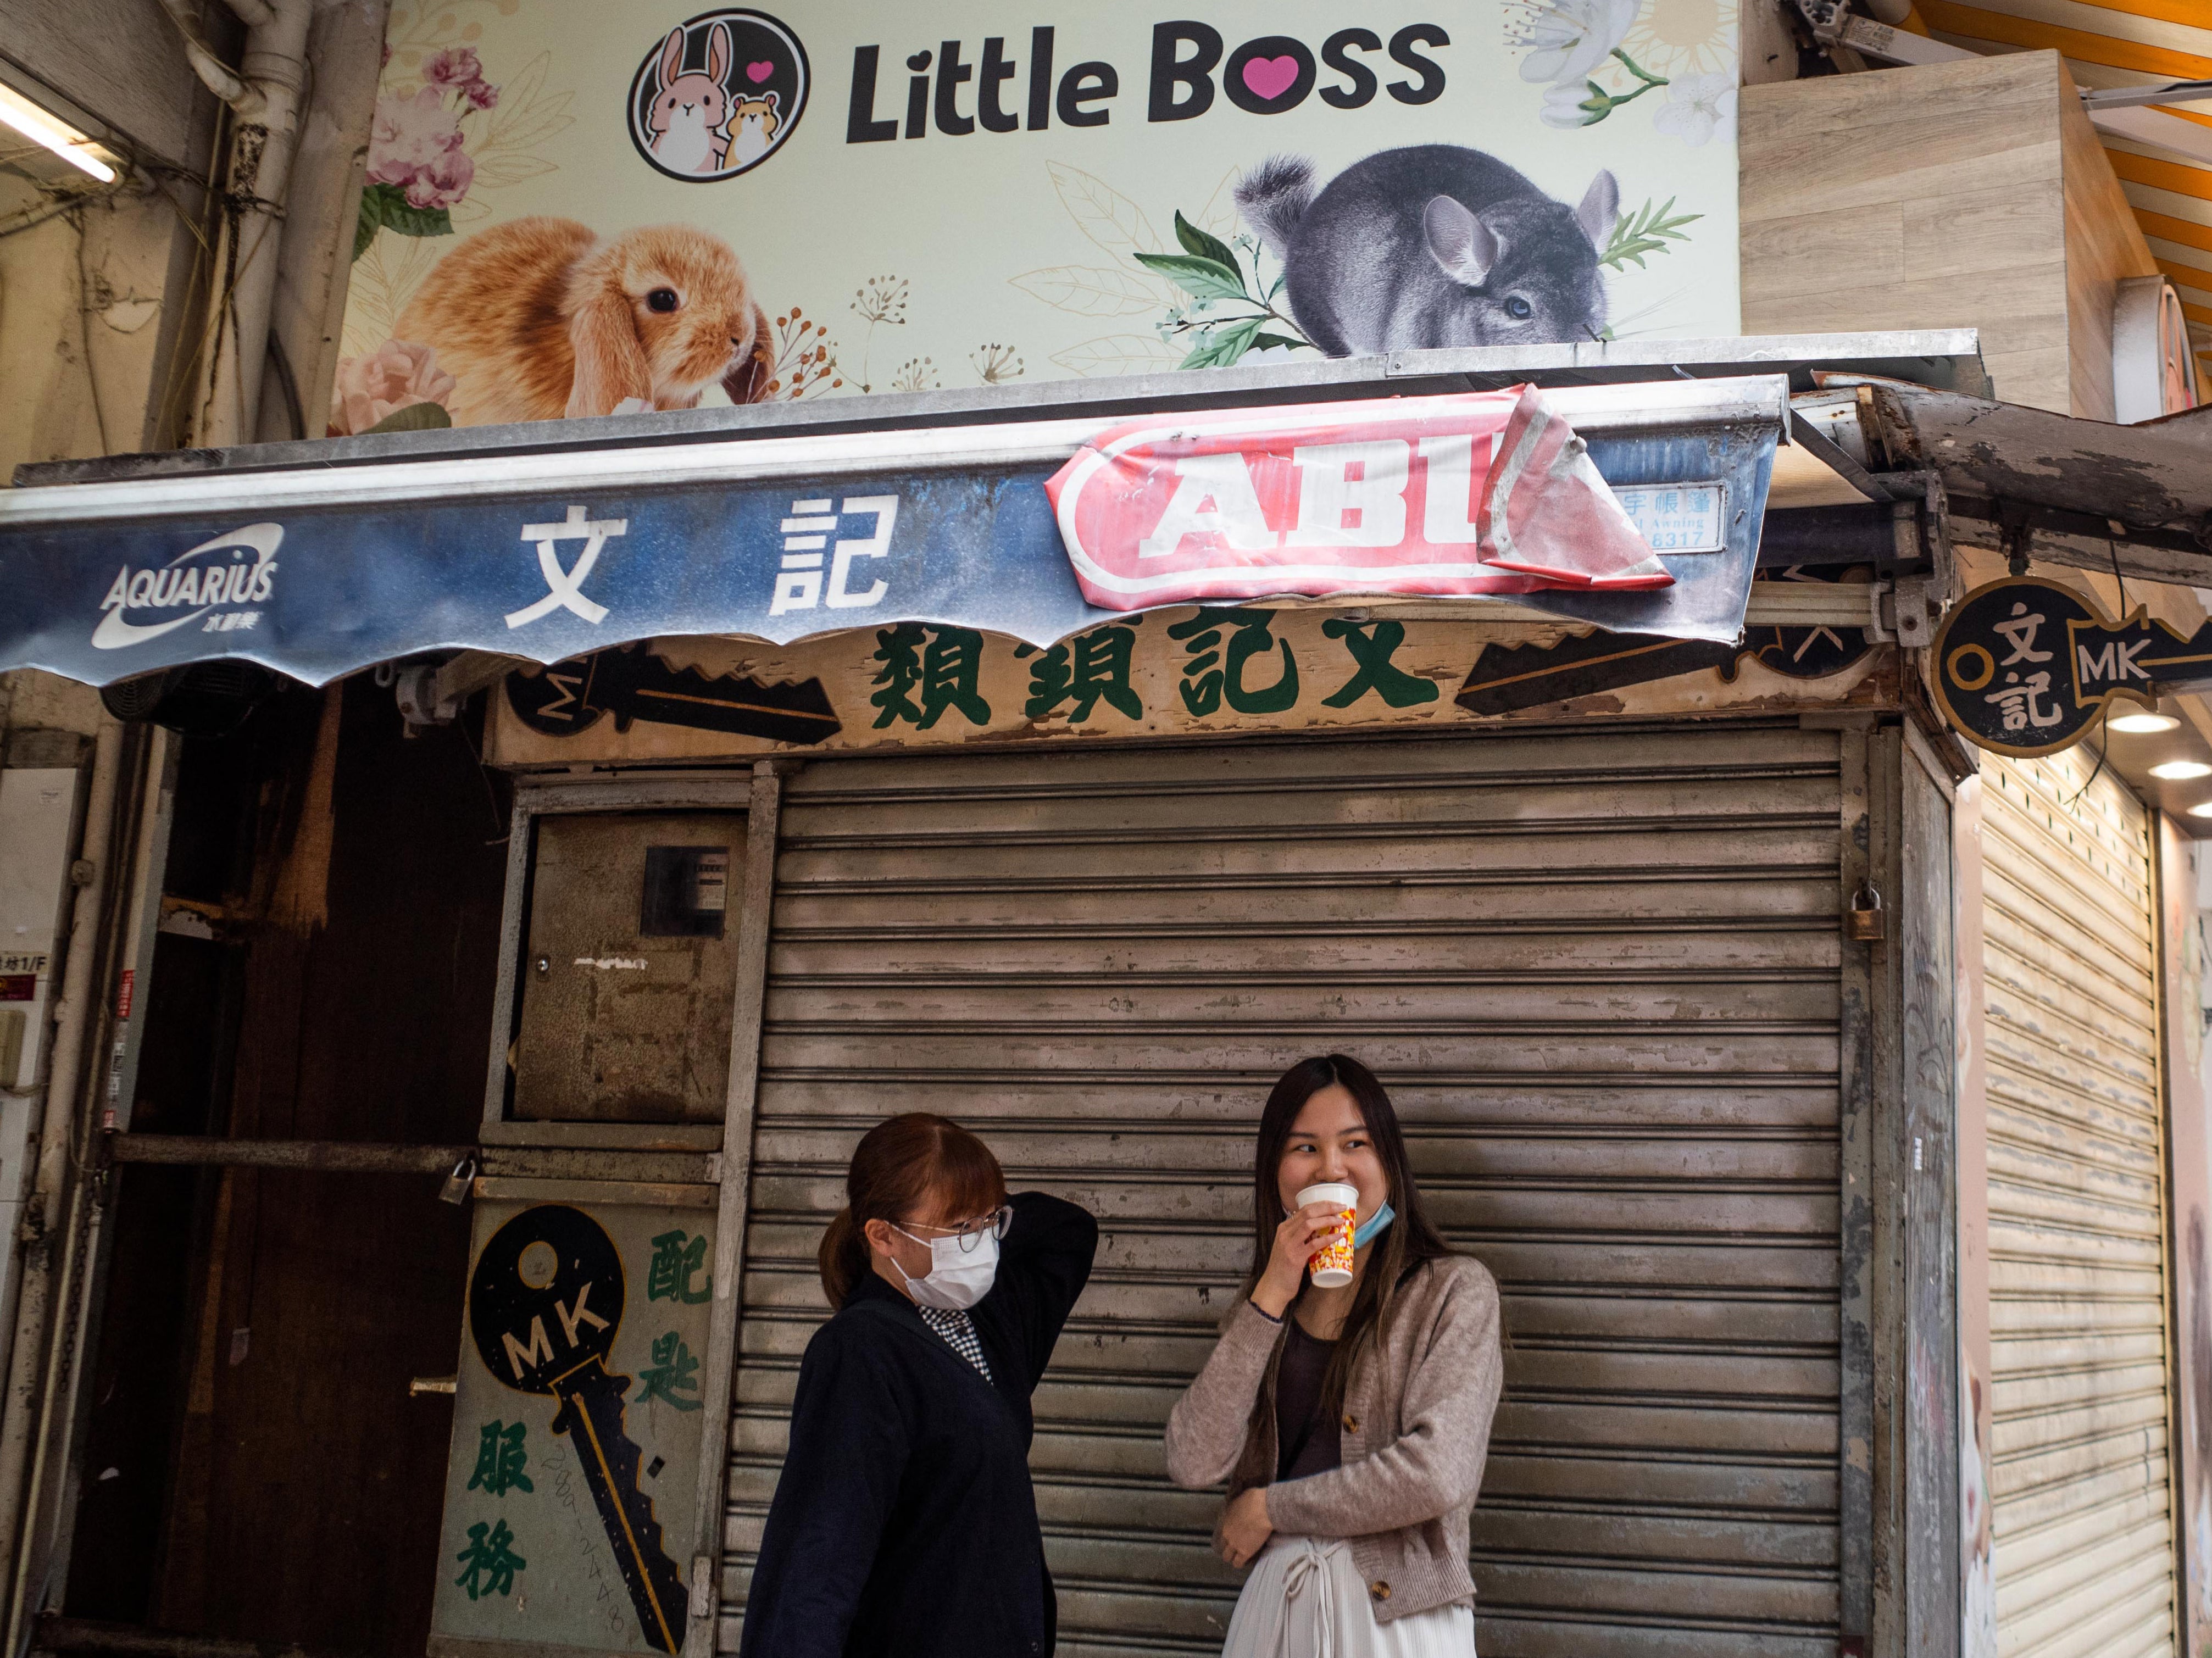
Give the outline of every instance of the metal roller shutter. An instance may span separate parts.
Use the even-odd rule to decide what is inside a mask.
[[[1171,1400],[1203,1359],[1246,1260],[1251,1131],[1267,1086],[1300,1054],[1338,1047],[1365,1058],[1392,1087],[1439,1221],[1501,1278],[1513,1345],[1474,1546],[1482,1655],[1832,1655],[1837,1647],[1838,741],[1790,725],[872,760],[811,766],[791,782],[782,818],[747,1249],[721,1643],[733,1648],[801,1349],[823,1314],[811,1255],[857,1135],[891,1110],[937,1108],[982,1131],[1015,1179],[1078,1199],[1104,1222],[1098,1266],[1038,1396],[1034,1466],[1068,1655],[1218,1653],[1238,1582],[1206,1547],[1218,1497],[1168,1485],[1159,1436]]]
[[[2175,1652],[2173,1538],[2169,1494],[2170,1421],[2154,890],[2148,813],[2117,779],[2092,775],[2095,756],[2078,750],[2043,762],[1992,761],[1984,769],[1984,829],[1994,1553],[2000,1651],[2039,1658],[2124,1658]]]

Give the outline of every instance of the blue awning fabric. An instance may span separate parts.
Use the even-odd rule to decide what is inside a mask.
[[[918,622],[981,629],[1045,646],[1108,617],[1083,599],[1042,485],[1101,421],[1056,420],[958,426],[153,477],[0,490],[0,668],[36,667],[95,686],[184,664],[241,658],[314,686],[378,662],[469,649],[551,664],[614,644],[677,635],[741,635],[780,644],[845,629]],[[1786,381],[1759,378],[1566,388],[1553,393],[1613,486],[1720,482],[1729,503],[1723,550],[1667,559],[1675,585],[1655,592],[1519,594],[1512,604],[1620,631],[1731,641],[1741,629],[1775,446],[1786,413]]]

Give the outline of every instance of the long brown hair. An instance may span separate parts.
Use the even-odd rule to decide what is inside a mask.
[[[830,1221],[817,1250],[817,1266],[823,1291],[833,1309],[842,1306],[855,1284],[872,1270],[864,1229],[867,1222],[879,1218],[896,1224],[908,1220],[933,1197],[947,1204],[964,1218],[978,1218],[1007,1201],[1004,1173],[994,1153],[975,1135],[945,1117],[924,1112],[892,1115],[863,1135],[850,1161],[846,1182],[848,1204]]]
[[[1277,1230],[1288,1216],[1279,1195],[1279,1168],[1291,1130],[1306,1102],[1327,1086],[1342,1085],[1353,1098],[1383,1169],[1395,1218],[1375,1242],[1324,1378],[1324,1407],[1333,1415],[1340,1412],[1351,1370],[1362,1353],[1378,1341],[1397,1291],[1413,1270],[1425,1262],[1455,1253],[1428,1220],[1407,1161],[1401,1124],[1387,1092],[1371,1071],[1348,1055],[1332,1054],[1304,1059],[1290,1067],[1274,1085],[1261,1114],[1256,1142],[1254,1175],[1254,1254],[1243,1291],[1248,1297],[1264,1273],[1272,1254]],[[1307,1284],[1302,1275],[1299,1297]]]

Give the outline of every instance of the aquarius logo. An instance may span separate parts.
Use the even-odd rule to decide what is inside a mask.
[[[144,643],[205,617],[203,632],[228,631],[256,626],[258,610],[231,608],[263,603],[270,598],[276,566],[275,555],[284,534],[281,525],[253,524],[209,539],[178,556],[166,566],[137,569],[124,566],[101,603],[102,616],[90,640],[94,649],[114,650]],[[185,613],[154,621],[133,622],[131,614],[178,610],[188,605]],[[219,562],[227,551],[229,562]]]

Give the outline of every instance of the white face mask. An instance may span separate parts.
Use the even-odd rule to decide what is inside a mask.
[[[977,1304],[992,1289],[999,1259],[999,1239],[988,1230],[965,1248],[957,1235],[924,1240],[896,1226],[892,1229],[931,1249],[932,1266],[927,1277],[910,1278],[893,1256],[891,1262],[917,1304],[946,1311],[965,1310]]]

